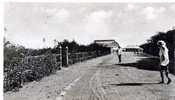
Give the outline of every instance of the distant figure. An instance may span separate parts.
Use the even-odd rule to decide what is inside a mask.
[[[122,50],[120,46],[117,51],[117,55],[119,60],[119,63],[121,63],[121,60]]]
[[[158,48],[159,46],[159,50],[160,64],[160,70],[161,82],[159,83],[164,83],[164,73],[165,71],[165,76],[166,76],[168,80],[167,84],[170,84],[171,82],[171,80],[169,76],[169,71],[168,67],[169,61],[168,48],[167,50],[166,43],[163,41],[161,40],[157,42]]]

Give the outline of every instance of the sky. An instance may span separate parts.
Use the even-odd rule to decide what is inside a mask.
[[[53,47],[54,45],[54,40],[63,41],[65,38],[71,41],[74,40],[81,44],[87,44],[91,43],[95,40],[104,39],[113,39],[117,41],[122,47],[129,45],[139,45],[144,43],[152,36],[158,32],[165,32],[175,26],[175,3],[16,3],[9,2],[4,4],[4,26],[6,30],[4,35],[6,39],[14,43],[22,45],[28,48],[34,48]]]

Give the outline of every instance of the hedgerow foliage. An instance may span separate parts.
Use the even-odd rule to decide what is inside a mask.
[[[16,45],[13,44],[8,41],[4,41],[4,91],[17,90],[25,84],[25,83],[30,82],[35,80],[35,81],[39,80],[45,76],[47,76],[55,72],[59,69],[60,69],[60,54],[59,56],[60,50],[60,45],[62,48],[62,54],[64,54],[66,49],[64,48],[69,47],[68,52],[70,53],[69,58],[69,63],[72,64],[77,62],[104,55],[109,53],[110,52],[109,48],[103,47],[99,45],[93,43],[89,45],[80,45],[74,41],[68,42],[70,41],[65,40],[62,42],[58,42],[58,45],[54,48],[33,49],[28,49],[22,46]],[[65,59],[65,56],[61,56],[64,57],[61,59]],[[82,52],[84,53],[79,53]]]

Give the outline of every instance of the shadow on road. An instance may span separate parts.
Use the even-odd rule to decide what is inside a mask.
[[[110,84],[108,85],[119,86],[138,86],[147,85],[160,84],[158,83],[122,83],[118,84]]]
[[[128,63],[116,64],[117,65],[130,67],[134,67],[140,69],[154,71],[159,71],[159,59],[155,58],[143,58],[137,61],[132,63]]]

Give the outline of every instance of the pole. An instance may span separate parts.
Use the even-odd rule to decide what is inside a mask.
[[[60,54],[60,70],[62,67],[62,48],[60,44],[59,48]]]
[[[68,50],[68,46],[66,46],[66,66],[68,66],[69,62],[69,60],[68,55],[69,57]]]
[[[174,71],[173,69],[175,75],[175,34],[173,34],[173,52],[172,50],[173,54],[173,65]]]

